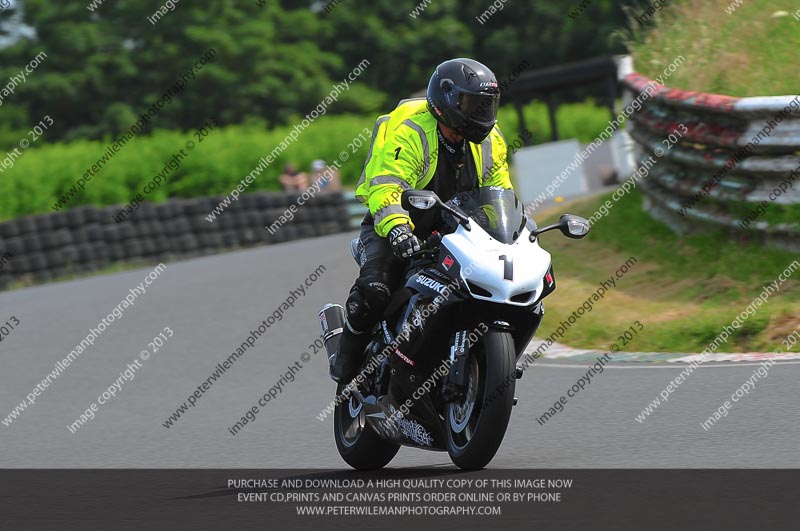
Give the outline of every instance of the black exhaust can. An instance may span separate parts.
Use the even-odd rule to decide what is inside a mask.
[[[322,329],[323,338],[329,362],[331,362],[334,355],[338,352],[342,334],[345,323],[345,317],[343,307],[338,304],[326,304],[322,309],[319,314],[320,321]]]

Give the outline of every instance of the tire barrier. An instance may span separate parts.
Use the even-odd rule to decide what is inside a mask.
[[[104,207],[85,206],[55,213],[23,217],[0,223],[0,290],[16,279],[28,283],[42,282],[68,275],[91,272],[119,262],[154,263],[210,254],[218,252],[351,231],[350,215],[344,193],[321,193],[298,208],[293,219],[272,233],[266,228],[279,219],[290,205],[296,204],[298,194],[258,192],[243,195],[212,222],[205,219],[224,197],[206,197],[187,199],[173,199],[157,204],[145,202],[123,222],[118,223],[112,218],[120,209],[119,205]]]
[[[799,96],[754,97],[740,98],[666,88],[637,73],[631,73],[622,80],[626,103],[640,96],[649,86],[652,93],[628,122],[627,130],[635,142],[636,157],[640,163],[655,153],[659,158],[646,179],[639,181],[645,200],[645,211],[678,232],[696,231],[706,227],[723,228],[734,241],[756,240],[772,246],[800,252],[800,217],[793,214],[800,211],[800,102]],[[689,130],[679,142],[664,152],[662,143],[682,123]]]
[[[365,215],[368,211],[367,207],[361,203],[356,199],[354,191],[346,191],[343,192],[350,221],[350,227],[353,229],[358,229]]]

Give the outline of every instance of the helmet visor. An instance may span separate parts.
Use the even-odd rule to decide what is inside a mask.
[[[458,107],[461,112],[469,122],[492,123],[496,120],[499,103],[499,94],[479,94],[463,92],[459,94],[459,100]]]

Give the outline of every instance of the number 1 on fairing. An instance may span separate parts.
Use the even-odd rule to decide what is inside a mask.
[[[502,260],[504,263],[504,280],[513,281],[513,258],[510,258],[506,255],[499,256],[499,260]]]

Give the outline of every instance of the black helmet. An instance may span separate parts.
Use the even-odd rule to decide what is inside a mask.
[[[444,62],[437,67],[429,82],[426,95],[428,108],[438,121],[465,137],[469,142],[482,143],[495,126],[500,95],[496,77],[492,71],[484,65],[474,60],[465,58],[458,58]]]

